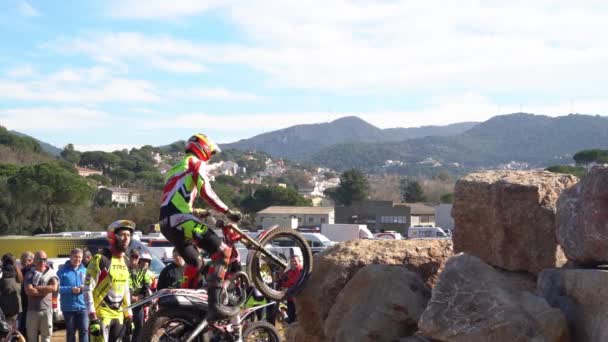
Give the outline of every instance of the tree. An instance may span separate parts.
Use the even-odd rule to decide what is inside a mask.
[[[285,188],[277,186],[271,186],[267,187],[261,187],[257,189],[253,195],[245,197],[241,202],[241,208],[247,212],[257,212],[267,207],[275,205],[292,206],[312,206],[311,201],[304,198],[296,192],[296,190],[292,188]]]
[[[588,150],[578,151],[573,157],[576,163],[580,165],[584,165],[592,163],[608,163],[608,150],[592,149]]]
[[[73,144],[69,143],[71,144],[66,145],[63,150],[60,154],[62,158],[69,162],[73,164],[78,164],[80,161],[80,157],[81,153],[80,152],[75,150]]]
[[[96,182],[98,184],[96,185],[110,186],[111,184],[111,179],[105,176],[97,174],[93,174],[86,177],[88,179],[90,179]]]
[[[108,171],[120,163],[120,156],[113,153],[108,153],[101,151],[88,151],[81,154],[80,166],[86,166],[96,168],[102,170],[105,175]]]
[[[569,174],[573,175],[579,178],[581,178],[585,175],[587,171],[584,167],[580,166],[559,165],[555,165],[547,168],[544,170],[556,173],[560,173]]]
[[[13,198],[26,204],[33,205],[37,204],[43,206],[46,219],[45,219],[48,230],[52,233],[57,214],[59,213],[62,206],[67,205],[75,205],[89,200],[93,194],[93,190],[84,179],[72,173],[55,163],[45,163],[37,165],[21,167],[13,176],[8,179],[8,183],[11,194]]]
[[[415,180],[407,178],[402,178],[400,182],[401,198],[402,201],[408,203],[418,202],[422,202],[426,200],[422,188],[419,183]]]
[[[454,198],[454,194],[452,193],[447,193],[443,195],[442,195],[440,199],[440,202],[444,204],[449,204],[453,203]]]
[[[358,169],[352,169],[342,173],[340,177],[340,185],[336,188],[327,189],[324,193],[338,204],[345,205],[349,205],[356,201],[362,201],[368,198],[369,184],[367,179]]]

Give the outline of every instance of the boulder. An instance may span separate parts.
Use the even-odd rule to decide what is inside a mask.
[[[608,297],[608,270],[594,269],[547,269],[540,273],[538,279],[538,291],[540,295],[544,296],[551,306],[561,309],[567,319],[573,341],[600,342],[608,341]]]
[[[556,341],[563,342],[570,341],[565,317],[560,310],[551,307],[544,298],[535,295],[536,282],[534,276],[524,273],[512,273],[499,270],[490,266],[475,256],[464,254],[459,254],[448,261],[433,291],[431,299],[418,324],[421,334],[440,341],[465,342],[507,341],[512,342],[537,341]]]
[[[453,240],[455,253],[463,252],[477,256],[491,265],[512,271],[524,271],[536,274],[543,269],[564,265],[566,260],[555,239],[555,227],[556,205],[560,193],[577,182],[577,178],[573,176],[542,171],[489,171],[470,174],[460,179],[455,186],[454,203],[452,213],[455,223]]]
[[[359,269],[371,264],[401,265],[420,276],[425,283],[433,285],[438,273],[452,253],[452,243],[448,240],[428,240],[355,240],[340,243],[314,256],[314,270],[305,287],[295,300],[300,327],[308,332],[319,332],[323,334],[324,323],[338,295]]]
[[[394,341],[402,337],[413,335],[417,330],[417,323],[431,296],[431,292],[427,285],[423,283],[419,275],[408,270],[402,266],[380,265],[370,265],[360,269],[341,291],[330,311],[324,326],[324,332],[327,341],[345,342],[356,341]]]
[[[285,331],[285,340],[291,342],[324,342],[324,338],[318,336],[306,331],[300,327],[299,322],[295,322],[288,325]]]
[[[576,185],[562,193],[557,204],[556,232],[557,240],[562,247],[568,259],[572,260],[581,265],[597,265],[608,262],[608,166],[596,166]]]

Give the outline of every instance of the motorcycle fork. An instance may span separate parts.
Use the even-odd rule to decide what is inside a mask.
[[[264,249],[263,246],[243,232],[237,227],[231,228],[236,231],[240,234],[242,238],[241,241],[247,246],[251,249],[254,249],[260,252],[267,257],[271,259],[271,260],[284,268],[288,268],[288,264],[273,254]]]
[[[188,337],[186,340],[186,342],[190,342],[194,340],[208,325],[208,321],[206,319],[202,321]]]

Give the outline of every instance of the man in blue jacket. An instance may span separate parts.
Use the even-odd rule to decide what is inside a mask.
[[[61,310],[65,320],[67,342],[76,342],[76,330],[78,330],[79,338],[80,342],[89,342],[89,335],[88,331],[89,321],[84,301],[84,296],[83,291],[86,274],[86,268],[82,265],[83,253],[83,249],[75,248],[71,253],[70,259],[57,273],[60,283],[59,289]]]

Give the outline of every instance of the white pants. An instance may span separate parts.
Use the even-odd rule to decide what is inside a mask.
[[[29,310],[27,311],[26,326],[27,338],[28,342],[34,342],[38,341],[38,334],[40,334],[41,340],[43,342],[50,342],[53,330],[53,313],[51,308],[41,311],[33,311]]]

